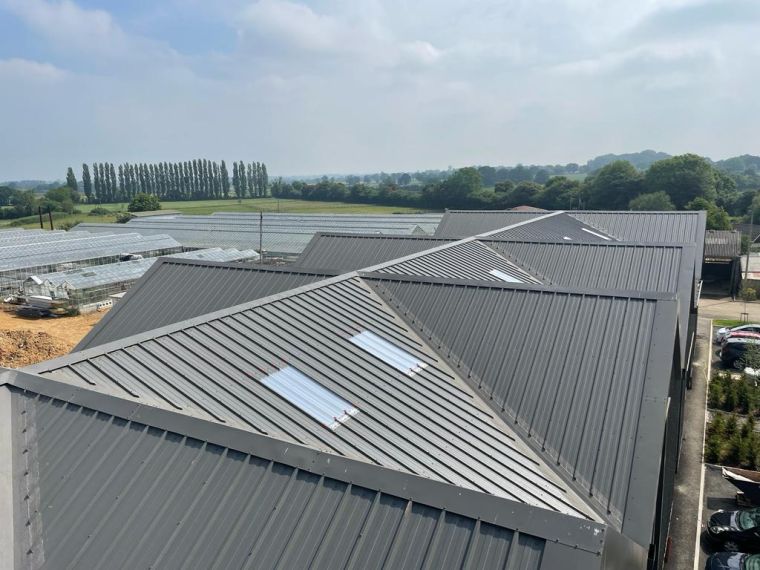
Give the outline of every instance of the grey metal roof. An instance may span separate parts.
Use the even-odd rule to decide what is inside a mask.
[[[605,243],[616,239],[582,222],[564,212],[552,212],[506,228],[480,234],[496,238],[523,239],[533,239],[594,242],[599,243]]]
[[[127,293],[95,326],[80,342],[73,351],[79,351],[211,312],[285,291],[332,276],[334,272],[298,270],[261,265],[185,260],[167,257],[159,259]]]
[[[508,260],[482,242],[468,238],[457,242],[453,242],[366,269],[373,272],[403,275],[415,275],[456,279],[502,282],[509,280],[525,283],[541,283],[538,279],[522,268]]]
[[[80,386],[159,407],[303,445],[563,513],[594,518],[599,516],[498,418],[478,398],[470,387],[446,364],[360,278],[350,275],[333,278],[271,297],[35,365],[28,370]],[[330,429],[261,383],[263,378],[290,366],[360,411],[334,429]],[[425,363],[410,376],[351,342],[352,337],[367,330]]]
[[[617,296],[585,290],[562,290],[523,285],[504,285],[364,274],[364,278],[466,380],[491,407],[556,468],[581,495],[587,497],[611,523],[642,545],[650,544],[655,513],[660,461],[677,336],[676,301],[669,296],[654,294]]]
[[[467,237],[502,228],[546,215],[547,212],[529,212],[506,210],[452,210],[445,213],[435,232],[435,237],[456,238]]]
[[[608,527],[328,454],[322,454],[262,436],[109,397],[15,371],[5,371],[0,381],[0,436],[11,444],[0,448],[0,459],[9,470],[13,503],[0,505],[12,530],[1,535],[16,539],[0,555],[9,568],[66,567],[107,567],[260,568],[510,568],[532,570],[631,569],[643,567],[647,553]]]
[[[729,231],[707,230],[705,237],[705,243],[704,258],[715,260],[730,260],[741,256],[741,233],[736,231]]]
[[[422,251],[452,241],[448,238],[437,238],[430,236],[396,236],[317,232],[293,265],[297,267],[312,267],[329,268],[341,271],[349,271],[371,266]]]
[[[695,249],[694,245],[647,244],[624,242],[612,242],[596,243],[495,240],[483,240],[492,248],[536,276],[544,283],[549,282],[566,287],[625,291],[670,293],[678,296],[682,364],[686,365],[687,333],[690,311],[693,304],[694,283]]]

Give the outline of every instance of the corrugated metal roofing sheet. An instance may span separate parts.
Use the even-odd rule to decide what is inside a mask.
[[[566,241],[579,241],[605,243],[615,239],[595,228],[583,223],[563,212],[555,212],[535,218],[499,231],[485,232],[489,237],[511,239],[541,239],[549,241],[561,240]]]
[[[462,210],[452,210],[445,213],[435,232],[435,237],[454,238],[463,238],[495,230],[543,216],[550,212],[534,212],[487,210],[466,211]]]
[[[473,240],[464,240],[460,242],[449,243],[431,250],[417,253],[397,261],[393,261],[368,269],[380,273],[461,279],[501,282],[508,280],[525,283],[541,283],[537,278],[503,257],[483,243]]]
[[[672,293],[679,298],[679,312],[681,356],[683,366],[687,364],[688,328],[690,313],[693,303],[695,284],[694,279],[695,249],[693,245],[645,244],[617,242],[598,243],[514,241],[485,241],[489,246],[539,278],[560,286],[598,290]]]
[[[28,369],[66,382],[126,398],[135,397],[145,404],[182,411],[189,415],[384,466],[567,514],[593,517],[592,510],[501,422],[482,404],[468,386],[381,301],[358,277],[343,276],[252,303],[40,364]],[[360,411],[333,431],[264,386],[260,379],[289,365]],[[350,337],[368,330],[422,360],[428,365],[411,377],[351,343]]]
[[[437,238],[426,236],[387,236],[318,232],[312,239],[309,244],[293,265],[297,267],[310,267],[329,268],[338,271],[351,271],[399,258],[447,243],[452,240],[445,238]]]
[[[106,314],[73,350],[79,351],[218,310],[254,300],[285,291],[332,276],[332,272],[309,271],[248,264],[226,263],[161,258],[126,295],[123,299]]]
[[[608,568],[623,570],[638,568],[645,553],[621,546],[622,537],[603,525],[531,508],[341,458],[315,454],[264,437],[239,435],[228,429],[205,426],[199,420],[178,421],[178,414],[146,409],[141,412],[125,402],[85,393],[68,394],[69,403],[29,390],[29,386],[54,395],[59,388],[28,375],[16,375],[13,385],[0,386],[0,404],[10,412],[2,418],[11,438],[11,483],[18,500],[10,516],[16,539],[11,552],[3,553],[17,567],[94,567],[271,568],[497,568],[590,570]]]
[[[390,278],[377,274],[364,276],[391,306],[396,306],[408,323],[424,337],[519,433],[565,474],[567,480],[618,528],[644,546],[650,544],[672,369],[673,350],[676,342],[676,301],[551,290],[531,290],[528,286],[454,283],[416,278]]]
[[[705,246],[704,255],[705,259],[709,259],[728,260],[740,257],[741,253],[741,233],[736,231],[729,231],[707,230],[705,238]]]

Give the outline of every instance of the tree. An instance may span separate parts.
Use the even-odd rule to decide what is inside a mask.
[[[268,192],[269,181],[267,169],[265,164],[261,162],[261,172],[262,196],[267,196]]]
[[[538,195],[537,202],[540,207],[547,209],[558,209],[565,210],[579,207],[581,188],[581,182],[562,176],[554,176],[545,184],[543,189]]]
[[[534,182],[524,181],[517,184],[511,192],[507,193],[500,205],[508,208],[524,205],[530,205],[535,206],[538,202],[538,198],[543,190],[542,186]]]
[[[402,173],[399,178],[398,182],[400,186],[407,186],[411,183],[412,179],[410,175],[407,173]]]
[[[66,186],[70,188],[74,191],[78,191],[78,184],[73,170],[70,166],[67,171],[66,178]]]
[[[232,164],[233,171],[232,178],[232,186],[235,190],[237,197],[240,197],[240,194],[239,190],[240,184],[238,168],[238,164],[234,161]]]
[[[713,203],[699,196],[687,204],[685,209],[697,211],[702,210],[706,211],[706,228],[712,230],[728,230],[732,229],[730,218],[727,212]]]
[[[248,184],[246,176],[246,169],[244,164],[241,160],[238,166],[238,182],[239,184],[236,188],[236,193],[239,198],[244,198],[246,195]]]
[[[110,197],[112,201],[117,201],[119,197],[119,188],[117,184],[117,181],[115,169],[113,163],[109,163],[109,177]]]
[[[481,188],[481,182],[480,175],[476,169],[472,167],[466,167],[456,171],[447,179],[436,185],[431,190],[432,197],[435,203],[442,207],[456,208],[466,206],[467,202],[467,197]]]
[[[134,197],[128,206],[128,212],[134,212],[161,210],[161,205],[158,197],[152,194],[141,192]]]
[[[661,192],[645,193],[633,198],[629,203],[629,209],[639,211],[668,211],[676,209],[674,205],[667,193],[660,191]]]
[[[494,190],[497,193],[509,193],[514,189],[515,185],[511,180],[506,180],[495,183]]]
[[[668,194],[677,208],[683,208],[690,202],[696,198],[703,198],[709,202],[715,202],[717,195],[716,175],[712,166],[703,158],[693,154],[686,154],[658,161],[652,164],[647,171],[644,180],[644,185],[646,193],[663,192]]]
[[[606,209],[621,210],[627,208],[631,200],[642,192],[642,176],[630,162],[619,160],[604,166],[585,180],[584,187],[588,202],[588,207],[595,209]]]
[[[550,172],[548,170],[542,168],[542,169],[538,170],[534,176],[533,181],[538,184],[544,185],[550,180],[551,176]]]
[[[88,166],[85,162],[82,166],[83,171],[82,176],[83,190],[88,202],[90,202],[93,194],[92,183]]]

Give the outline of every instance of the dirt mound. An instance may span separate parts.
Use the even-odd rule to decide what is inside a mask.
[[[54,337],[46,332],[37,332],[29,330],[0,330],[0,366],[18,368],[62,355],[68,352],[70,344]]]

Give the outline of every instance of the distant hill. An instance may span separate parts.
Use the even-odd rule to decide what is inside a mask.
[[[596,157],[588,161],[583,169],[586,172],[593,172],[613,162],[620,160],[628,161],[640,170],[646,170],[653,163],[657,161],[669,158],[673,156],[667,153],[650,150],[645,150],[636,153],[618,154],[608,154]]]
[[[52,188],[56,188],[60,186],[65,182],[61,181],[31,180],[18,180],[12,181],[0,182],[0,186],[4,186],[19,190],[34,190],[38,192],[44,192]]]
[[[745,154],[740,156],[730,158],[714,162],[715,167],[732,174],[741,174],[751,170],[760,174],[760,156],[757,156]]]

